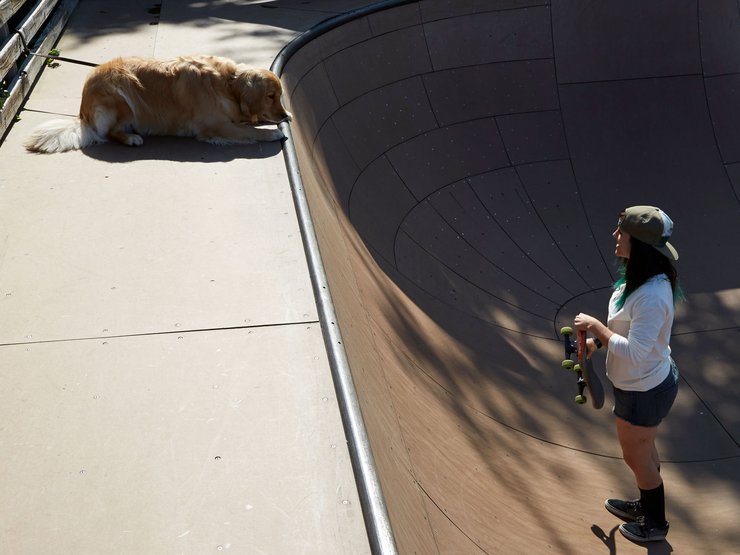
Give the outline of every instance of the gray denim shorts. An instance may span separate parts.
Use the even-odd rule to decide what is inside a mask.
[[[648,427],[657,426],[668,414],[675,400],[678,390],[679,373],[675,362],[671,361],[671,370],[666,378],[662,383],[650,390],[644,392],[636,391],[626,391],[614,388],[615,405],[613,411],[616,416],[634,425]]]

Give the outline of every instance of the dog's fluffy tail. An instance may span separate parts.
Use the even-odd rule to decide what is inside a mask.
[[[24,144],[27,150],[32,152],[47,153],[61,152],[83,148],[103,141],[92,128],[87,125],[78,118],[72,119],[58,119],[45,122],[36,128]]]

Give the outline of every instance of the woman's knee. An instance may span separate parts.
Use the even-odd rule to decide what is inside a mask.
[[[622,420],[618,420],[617,424],[619,440],[625,462],[632,471],[641,486],[653,484],[660,481],[660,476],[656,459],[657,451],[654,443],[657,427],[652,428],[636,426]]]

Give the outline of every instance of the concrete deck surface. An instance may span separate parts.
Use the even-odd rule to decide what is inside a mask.
[[[740,67],[736,0],[587,3],[565,0],[425,0],[357,19],[311,41],[289,59],[282,76],[295,121],[291,126],[332,292],[400,553],[525,553],[739,553],[740,462],[737,364],[740,321],[740,271],[734,255],[740,236],[740,140],[735,89]],[[219,148],[179,139],[149,139],[140,150],[109,145],[52,157],[30,156],[19,145],[32,126],[55,113],[75,114],[86,69],[66,64],[45,73],[1,150],[0,342],[2,483],[0,546],[12,553],[367,553],[367,545],[282,158],[277,145]],[[636,493],[615,441],[611,414],[573,405],[574,381],[561,367],[556,330],[580,310],[602,315],[615,273],[610,236],[618,210],[635,203],[659,204],[675,219],[680,274],[690,302],[681,306],[672,341],[683,376],[679,398],[660,438],[671,528],[668,541],[642,548],[622,538],[602,499]],[[371,2],[313,1],[163,2],[159,17],[152,2],[82,0],[60,45],[64,55],[99,61],[122,53],[164,56],[207,51],[265,67],[288,40],[327,17]]]
[[[280,144],[219,148],[187,139],[151,138],[139,150],[108,144],[80,152],[34,156],[20,146],[32,127],[44,120],[77,113],[83,80],[90,68],[63,62],[58,68],[46,70],[0,149],[0,464],[0,552],[17,554],[182,553],[368,553],[369,547],[324,346]],[[319,21],[351,7],[351,3],[220,2],[80,0],[58,46],[64,56],[98,63],[120,55],[165,57],[203,52],[228,56],[257,67],[268,67],[285,43]]]
[[[740,265],[735,255],[740,239],[740,114],[737,91],[740,74],[740,7],[736,1],[581,2],[569,0],[414,1],[349,22],[306,44],[287,62],[283,76],[296,120],[291,127],[338,314],[400,551],[404,553],[740,553],[740,389],[738,377],[740,314]],[[606,411],[574,405],[575,378],[559,367],[564,353],[556,331],[581,310],[604,318],[611,287],[617,276],[612,233],[620,210],[635,204],[657,204],[675,220],[674,243],[682,256],[677,266],[689,300],[680,306],[671,343],[682,374],[679,397],[659,436],[671,531],[667,541],[645,547],[632,544],[617,532],[619,521],[603,509],[603,499],[638,494],[616,442],[609,390]]]

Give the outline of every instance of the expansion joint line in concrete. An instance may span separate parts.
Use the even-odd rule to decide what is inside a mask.
[[[255,329],[311,325],[320,324],[319,320],[307,320],[303,321],[286,322],[236,326],[225,326],[221,327],[177,329],[160,331],[120,334],[101,335],[70,338],[64,338],[33,340],[0,343],[0,348],[5,347],[77,342],[86,341],[98,341],[103,340],[161,336],[230,331],[251,330]]]

